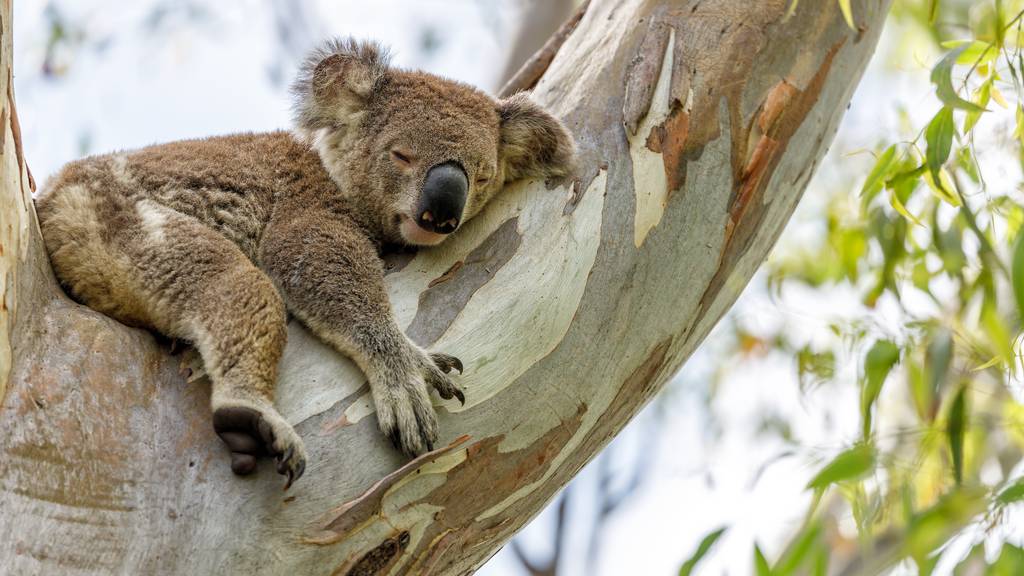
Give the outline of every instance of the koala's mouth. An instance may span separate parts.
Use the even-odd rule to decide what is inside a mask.
[[[400,215],[399,231],[404,241],[411,245],[424,246],[431,246],[436,245],[443,241],[449,235],[428,230],[422,227],[411,217],[405,214]]]

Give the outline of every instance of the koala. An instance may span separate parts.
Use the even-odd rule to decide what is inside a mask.
[[[176,142],[75,160],[50,179],[35,201],[41,230],[55,275],[72,298],[123,323],[191,342],[199,352],[212,382],[211,403],[214,430],[230,451],[231,471],[242,476],[255,471],[259,457],[273,457],[288,487],[303,474],[307,456],[301,439],[274,407],[274,391],[290,313],[330,347],[351,358],[367,376],[381,431],[409,457],[432,450],[439,430],[429,391],[465,402],[464,392],[447,375],[464,367],[457,357],[422,349],[404,334],[392,314],[385,287],[381,253],[393,246],[436,246],[456,231],[512,180],[564,178],[572,172],[575,145],[565,126],[522,93],[499,101],[470,86],[425,73],[391,67],[386,50],[374,43],[345,39],[326,42],[307,58],[294,84],[293,131],[249,133]]]

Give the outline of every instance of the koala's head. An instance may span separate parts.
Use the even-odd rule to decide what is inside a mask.
[[[478,211],[508,182],[528,178],[560,178],[571,171],[575,152],[572,138],[561,123],[522,93],[499,101],[468,85],[420,72],[400,70],[389,66],[387,53],[377,45],[348,39],[331,41],[314,52],[306,61],[293,88],[297,99],[294,108],[296,131],[312,143],[343,194],[356,194],[379,221],[386,241],[418,245],[436,245]]]

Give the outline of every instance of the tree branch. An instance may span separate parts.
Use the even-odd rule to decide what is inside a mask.
[[[531,57],[507,80],[498,93],[499,97],[507,97],[521,91],[532,89],[543,75],[563,44],[576,28],[590,4],[590,0],[584,0],[569,19],[553,34],[535,54]]]
[[[386,278],[397,321],[421,344],[456,355],[465,362],[466,405],[437,399],[443,445],[467,435],[466,441],[410,465],[378,432],[361,372],[293,322],[280,372],[276,403],[306,442],[310,465],[303,479],[284,495],[269,462],[253,477],[235,478],[210,423],[208,386],[199,377],[186,384],[182,358],[170,357],[148,332],[127,327],[68,300],[52,277],[35,223],[25,166],[13,153],[13,97],[2,103],[4,146],[0,192],[0,292],[0,430],[0,572],[15,574],[116,573],[464,574],[473,571],[543,507],[662,387],[731,305],[777,238],[826,148],[876,43],[888,1],[856,0],[859,32],[849,30],[835,1],[785,17],[788,2],[629,0],[592,0],[571,33],[532,66],[512,87],[532,86],[532,97],[564,120],[577,137],[579,176],[568,184],[525,183],[508,188],[444,245],[396,262]],[[10,3],[0,4],[3,81],[11,79]]]

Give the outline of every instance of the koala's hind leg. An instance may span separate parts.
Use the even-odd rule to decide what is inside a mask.
[[[177,309],[167,312],[184,336],[196,344],[212,382],[211,403],[214,429],[231,450],[232,471],[242,475],[254,472],[257,457],[265,455],[277,458],[277,471],[288,476],[287,487],[304,472],[306,456],[301,439],[272,405],[280,360],[286,341],[286,314],[282,298],[266,274],[255,267],[235,245],[222,236],[190,218],[173,213],[164,222],[161,260],[168,263],[165,269],[152,270],[154,277],[165,279],[158,298]]]
[[[129,324],[150,327],[169,336],[191,340],[200,352],[211,381],[214,429],[231,450],[232,470],[239,475],[254,472],[258,456],[274,456],[278,459],[277,471],[288,476],[288,486],[305,471],[305,451],[300,438],[273,406],[274,386],[286,338],[285,311],[282,299],[268,277],[254,266],[232,242],[194,219],[144,199],[130,201],[121,196],[110,196],[78,188],[59,191],[41,205],[40,220],[55,271],[73,296],[88,305]],[[115,217],[118,226],[96,226]]]

